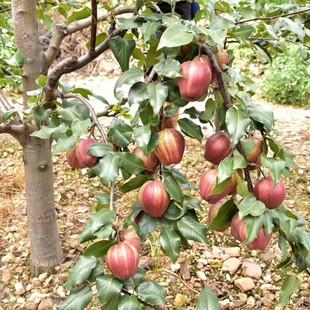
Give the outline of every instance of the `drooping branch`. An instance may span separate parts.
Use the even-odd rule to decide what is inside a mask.
[[[211,62],[213,68],[216,75],[219,91],[220,91],[224,101],[226,108],[228,109],[233,105],[223,78],[221,69],[219,65],[215,54],[211,48],[207,46],[203,46],[202,49],[208,56]]]
[[[65,37],[74,33],[82,30],[92,25],[92,20],[93,20],[92,16],[75,22],[69,25],[63,24],[58,24],[55,28],[48,48],[44,56],[44,63],[42,69],[42,74],[47,74],[50,67],[54,61],[58,52],[62,42]],[[126,7],[116,8],[113,13],[115,15],[120,15],[134,12],[135,8],[134,6],[130,6]],[[111,14],[110,12],[106,13],[99,13],[97,17],[97,23],[103,21],[108,20]]]
[[[91,114],[91,117],[93,122],[98,129],[103,140],[106,145],[108,142],[108,140],[105,132],[97,117],[97,115],[94,109],[90,103],[82,96],[80,94],[76,94],[70,93],[68,94],[63,94],[61,97],[61,98],[66,99],[76,99],[78,100],[88,108]]]
[[[264,20],[270,21],[275,20],[281,18],[297,15],[301,15],[306,13],[309,12],[310,12],[310,8],[306,8],[308,9],[305,9],[293,12],[280,15],[267,17],[260,17],[248,19],[242,20],[238,22],[234,23],[237,25],[250,22]]]
[[[97,26],[97,5],[97,0],[91,0],[92,13],[91,30],[90,47],[90,53],[94,52],[96,45]]]

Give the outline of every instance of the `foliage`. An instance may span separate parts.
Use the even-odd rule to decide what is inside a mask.
[[[309,50],[301,50],[293,45],[292,45],[276,56],[272,61],[272,66],[267,69],[266,75],[264,78],[262,95],[270,101],[281,104],[302,105],[310,105],[310,96],[309,92],[310,86],[310,54]]]
[[[110,47],[123,72],[115,86],[114,93],[118,103],[112,105],[103,98],[86,89],[70,89],[59,83],[52,107],[47,107],[40,94],[48,91],[49,74],[38,78],[39,91],[32,94],[26,116],[33,117],[39,129],[31,136],[55,140],[54,153],[60,153],[72,149],[81,137],[90,131],[93,135],[95,125],[100,129],[101,141],[89,149],[89,154],[98,158],[98,164],[90,170],[90,177],[98,177],[103,185],[110,189],[110,196],[100,195],[101,207],[90,218],[81,235],[80,243],[88,242],[86,251],[71,270],[66,285],[71,294],[59,309],[84,309],[91,301],[93,294],[91,285],[96,283],[97,294],[102,306],[108,309],[141,309],[146,305],[152,307],[164,306],[167,290],[149,279],[143,270],[138,270],[134,277],[128,280],[120,280],[110,274],[102,262],[110,248],[119,241],[119,231],[131,225],[144,241],[154,231],[160,231],[160,244],[164,253],[174,262],[178,259],[179,253],[189,245],[188,240],[204,243],[208,243],[207,232],[230,222],[237,211],[247,220],[247,244],[256,239],[262,227],[267,234],[273,232],[279,236],[279,245],[283,254],[282,267],[293,263],[297,272],[304,272],[310,265],[309,231],[305,228],[305,221],[284,206],[271,210],[255,198],[252,192],[249,168],[242,151],[240,140],[252,137],[255,132],[260,132],[264,148],[259,174],[271,175],[276,183],[289,173],[294,164],[291,155],[273,138],[274,114],[252,102],[254,83],[241,75],[237,69],[228,66],[216,74],[216,79],[203,100],[205,111],[187,107],[188,102],[181,97],[176,78],[182,76],[181,65],[201,53],[209,54],[213,70],[219,70],[215,53],[226,46],[227,37],[246,46],[252,45],[259,52],[265,54],[285,48],[285,44],[274,44],[280,40],[292,39],[301,44],[307,43],[309,31],[304,24],[304,18],[295,13],[291,17],[286,13],[298,11],[305,1],[236,1],[232,3],[225,1],[201,1],[201,8],[192,21],[186,20],[178,15],[178,1],[166,1],[172,4],[171,12],[162,13],[158,1],[137,1],[135,13],[130,16],[118,17],[115,25],[123,30],[113,37],[110,33],[104,33],[105,41],[96,43],[100,46],[105,43]],[[210,227],[200,222],[200,202],[189,194],[196,188],[175,166],[160,166],[154,175],[149,175],[144,171],[143,160],[130,152],[136,145],[144,150],[145,155],[152,153],[160,143],[158,132],[162,129],[165,118],[176,116],[181,108],[185,116],[177,122],[183,134],[200,142],[203,138],[202,125],[209,122],[218,131],[225,131],[230,135],[232,150],[231,155],[221,161],[218,167],[218,176],[212,195],[222,193],[232,177],[237,182],[237,190]],[[131,207],[131,214],[125,221],[121,221],[115,208],[114,189],[124,192],[134,191],[150,179],[160,179],[170,197],[170,204],[163,216],[156,218],[147,215],[138,200]],[[51,6],[64,16],[68,24],[90,17],[92,10],[84,3],[80,4],[74,1],[72,5],[58,2]],[[105,132],[85,104],[92,97],[97,98],[108,111],[106,115],[112,118]],[[197,301],[197,309],[219,309],[219,304],[212,292],[206,287]],[[285,281],[282,296],[297,291],[298,282],[295,276]],[[115,17],[113,5],[100,3],[99,8]],[[9,123],[15,119],[13,113],[4,120]],[[184,48],[192,45],[191,52],[184,55]],[[287,303],[289,298],[281,297],[281,304]],[[50,19],[41,17],[45,23],[50,24]],[[241,169],[246,177],[237,176]],[[136,111],[133,116],[128,113],[129,109]],[[294,285],[287,284],[293,278]]]

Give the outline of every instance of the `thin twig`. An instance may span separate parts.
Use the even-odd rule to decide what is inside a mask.
[[[248,188],[249,192],[253,192],[254,190],[254,188],[251,178],[249,167],[247,165],[247,167],[243,169],[244,173],[245,180],[247,181]],[[237,145],[237,149],[240,153],[243,157],[244,156],[244,152],[242,148],[240,141]]]
[[[96,45],[97,26],[97,0],[91,0],[92,13],[91,26],[91,30],[90,47],[90,51],[91,53],[94,52]]]
[[[226,109],[228,109],[233,106],[233,104],[230,97],[225,83],[222,74],[222,72],[219,65],[215,54],[211,48],[206,45],[201,47],[204,52],[205,51],[209,58],[214,69],[214,71],[216,75],[218,86],[224,101]]]
[[[285,14],[275,16],[267,17],[260,17],[249,19],[242,20],[238,22],[234,23],[237,25],[254,21],[267,20],[275,20],[280,18],[292,16],[296,15],[300,15],[309,12],[310,10],[309,8],[302,10]]]
[[[102,138],[104,143],[107,144],[108,142],[108,140],[105,132],[97,117],[97,115],[94,109],[90,103],[83,97],[79,94],[74,94],[70,93],[68,94],[64,94],[60,97],[66,99],[76,99],[86,106],[87,106],[90,111],[92,120],[98,129]]]
[[[110,210],[113,210],[114,208],[114,195],[115,187],[114,183],[112,183],[110,189],[110,197],[109,206]]]

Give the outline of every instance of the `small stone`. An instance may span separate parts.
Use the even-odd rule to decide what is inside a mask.
[[[11,271],[8,269],[4,269],[4,270],[2,274],[2,282],[7,283],[8,283],[11,277]]]
[[[43,273],[39,275],[38,278],[42,283],[45,279],[46,279],[48,274],[47,273]]]
[[[185,261],[181,263],[180,269],[180,273],[183,279],[185,280],[189,280],[191,278],[190,273],[190,269],[189,265],[187,261]]]
[[[241,252],[241,249],[238,247],[231,247],[229,248],[225,248],[224,250],[225,254],[229,256],[230,257],[239,257]]]
[[[14,256],[10,253],[2,257],[1,261],[5,264],[12,262],[14,260]]]
[[[234,274],[239,268],[241,264],[241,262],[238,258],[232,257],[230,258],[229,258],[225,261],[224,262],[222,268],[223,271],[227,271],[232,274]]]
[[[64,288],[61,286],[56,290],[56,291],[59,296],[63,298],[67,297],[66,296]]]
[[[197,277],[203,281],[206,281],[207,279],[206,274],[202,271],[197,271],[196,273]]]
[[[208,265],[208,260],[203,258],[201,258],[197,260],[197,262],[202,263],[204,265]]]
[[[241,268],[243,276],[248,277],[254,278],[258,280],[262,277],[262,270],[261,266],[257,264],[252,262],[247,261],[243,263]]]
[[[15,270],[15,272],[19,274],[23,273],[23,268],[19,266],[19,268],[18,266]]]
[[[307,193],[310,194],[310,186],[308,186],[307,189]]]
[[[272,284],[267,283],[260,286],[262,287],[259,287],[263,290],[272,290],[273,288]]]
[[[252,278],[244,277],[246,278],[240,278],[235,280],[234,282],[235,286],[241,290],[242,292],[246,292],[251,290],[255,287],[254,280],[253,282]]]
[[[40,304],[39,305],[38,310],[52,310],[53,308],[53,301],[49,298],[42,300]]]
[[[20,282],[16,282],[15,285],[15,290],[17,294],[18,295],[22,295],[26,292],[24,287],[22,283]]]
[[[174,301],[174,305],[178,308],[183,306],[187,304],[188,304],[189,300],[188,296],[180,294],[177,294]]]
[[[175,264],[171,264],[171,270],[174,272],[176,272],[180,270],[180,265],[177,261]]]
[[[198,262],[197,265],[198,270],[199,269],[203,269],[204,265],[202,263]]]
[[[265,274],[267,275],[263,276],[263,279],[265,283],[271,283],[272,282],[272,278],[271,274]]]
[[[28,284],[26,287],[26,291],[31,291],[33,287],[32,284]]]
[[[248,298],[246,294],[244,293],[239,293],[238,295],[240,300],[245,301],[247,301]]]
[[[225,299],[220,301],[221,309],[230,309],[230,301],[229,299]]]
[[[33,301],[28,301],[25,305],[25,309],[30,310],[36,310],[37,308],[37,306],[35,302]]]
[[[21,297],[19,297],[19,299],[18,297],[16,301],[17,303],[18,304],[24,304],[25,302],[25,298]]]
[[[239,300],[241,299],[233,301],[234,307],[237,308],[242,306],[243,305],[248,301],[246,300]]]
[[[253,296],[250,296],[247,301],[247,305],[251,307],[254,307],[255,305],[255,300]]]

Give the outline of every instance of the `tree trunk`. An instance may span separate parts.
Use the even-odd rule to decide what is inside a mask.
[[[25,171],[26,193],[28,224],[31,253],[30,260],[31,271],[36,274],[53,271],[54,267],[61,262],[63,256],[59,241],[54,204],[53,177],[51,151],[49,140],[43,140],[35,138],[30,138],[24,146],[24,163]]]
[[[50,141],[30,137],[27,132],[17,138],[23,146],[25,171],[27,211],[29,235],[31,251],[30,256],[30,262],[31,270],[36,274],[47,271],[52,271],[55,266],[61,262],[63,257],[58,234],[54,204],[53,177],[53,172]],[[12,10],[14,33],[18,50],[24,56],[23,91],[23,99],[25,108],[27,108],[27,92],[38,88],[35,80],[39,77],[42,65],[42,47],[39,42],[39,37],[36,10],[37,1],[33,0],[12,0]]]

